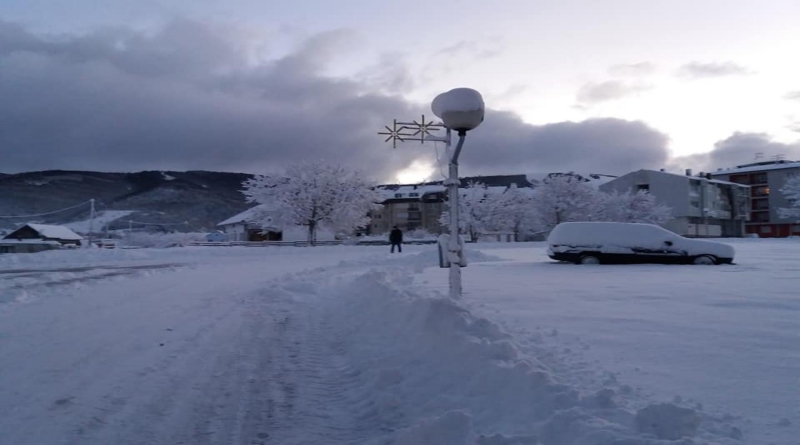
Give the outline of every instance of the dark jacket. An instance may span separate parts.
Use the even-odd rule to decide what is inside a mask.
[[[395,244],[399,244],[403,242],[403,234],[401,230],[399,229],[393,229],[390,233],[389,239],[390,243]]]

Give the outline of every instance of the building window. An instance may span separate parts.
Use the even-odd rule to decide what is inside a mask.
[[[768,222],[769,220],[769,214],[770,213],[761,211],[762,212],[753,212],[751,216],[751,221],[756,222]]]
[[[409,197],[419,197],[419,193],[409,193]]]
[[[759,186],[761,187],[754,187],[752,190],[752,195],[758,197],[763,196],[767,196],[771,193],[769,187],[763,186]]]
[[[792,231],[793,233],[797,233],[800,232],[800,225],[793,225],[792,227]]]
[[[755,210],[769,210],[769,200],[765,199],[754,199],[752,202],[752,209]]]
[[[638,191],[648,191],[648,193],[650,189],[650,185],[648,184],[639,184],[637,187]]]
[[[700,202],[696,200],[692,200],[691,202],[690,200],[690,205],[695,208],[699,209],[700,207]]]
[[[734,175],[730,177],[730,182],[734,182],[735,183],[749,185],[750,183],[750,179],[748,175]]]
[[[772,227],[770,226],[761,226],[760,228],[760,232],[764,234],[771,234],[772,232]]]
[[[402,193],[395,193],[394,196],[394,198],[402,198]]]
[[[765,173],[755,174],[754,177],[753,184],[766,184],[768,181],[767,174]]]

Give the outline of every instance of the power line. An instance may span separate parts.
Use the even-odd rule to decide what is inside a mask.
[[[0,215],[0,218],[6,218],[10,219],[17,218],[28,218],[35,217],[46,216],[74,209],[91,203],[91,200],[74,206],[54,211],[45,213],[29,215],[22,215],[4,216]]]

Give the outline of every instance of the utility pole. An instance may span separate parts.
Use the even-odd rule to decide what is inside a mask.
[[[94,227],[95,209],[95,199],[90,199],[90,215],[88,235],[88,241],[87,248],[91,248],[92,239],[92,235]]]

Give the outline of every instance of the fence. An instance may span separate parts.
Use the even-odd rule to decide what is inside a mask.
[[[187,245],[192,246],[204,246],[227,247],[233,246],[254,247],[282,246],[301,247],[307,247],[309,242],[303,241],[229,241],[227,242],[192,242]],[[318,246],[349,245],[366,246],[387,246],[391,244],[387,241],[379,241],[375,240],[354,242],[350,241],[318,241],[314,244]],[[402,243],[406,245],[417,245],[436,244],[437,240],[411,240]]]

